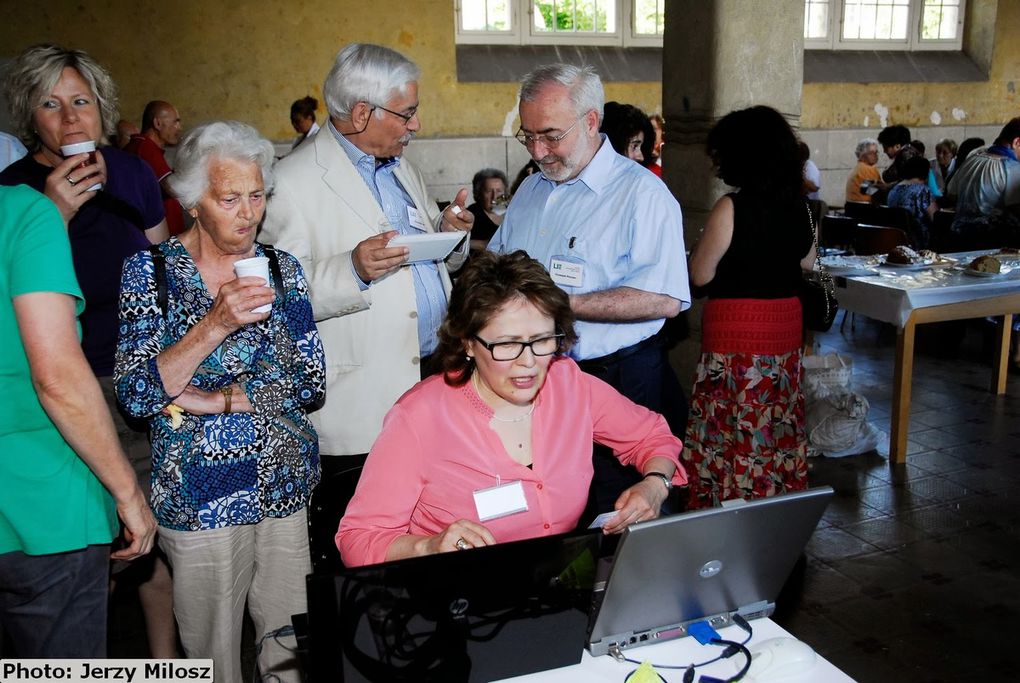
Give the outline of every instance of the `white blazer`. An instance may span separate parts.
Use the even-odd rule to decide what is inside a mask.
[[[302,263],[309,285],[312,308],[325,350],[327,388],[325,406],[310,416],[319,436],[321,452],[326,455],[367,454],[380,431],[384,415],[399,397],[420,379],[416,302],[411,269],[406,266],[374,283],[362,293],[351,268],[351,252],[362,240],[393,229],[379,204],[330,130],[326,128],[279,162],[275,169],[276,182],[259,239],[294,255]],[[435,203],[428,199],[423,176],[404,158],[394,173],[422,216],[428,216],[427,230],[437,231],[442,217]],[[447,259],[447,268],[457,270],[466,258],[466,250],[459,249]],[[448,297],[451,283],[445,268],[438,269]]]

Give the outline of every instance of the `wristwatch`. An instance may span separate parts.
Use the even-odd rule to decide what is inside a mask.
[[[643,479],[646,479],[650,477],[657,477],[661,479],[664,484],[666,488],[667,492],[672,491],[673,485],[671,479],[661,472],[654,471],[648,473],[643,476]]]

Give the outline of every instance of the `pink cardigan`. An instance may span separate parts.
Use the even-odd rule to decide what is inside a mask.
[[[432,377],[411,388],[386,415],[382,432],[374,444],[355,493],[340,524],[335,540],[346,565],[353,566],[384,562],[389,545],[403,534],[435,535],[460,518],[479,522],[473,496],[474,491],[518,480],[522,482],[529,510],[483,523],[500,542],[561,533],[574,529],[586,503],[592,472],[592,440],[612,448],[621,462],[641,468],[647,460],[658,455],[669,459],[678,467],[672,481],[679,486],[687,482],[677,458],[683,444],[671,434],[663,417],[629,401],[609,385],[581,371],[572,360],[562,357],[553,360],[533,414],[532,442],[533,469],[511,460],[496,433],[488,427],[493,412],[469,383],[457,388],[446,385],[441,375]]]

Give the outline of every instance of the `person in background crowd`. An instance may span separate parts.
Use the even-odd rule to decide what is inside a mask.
[[[27,155],[27,150],[17,137],[5,132],[0,131],[0,172],[11,164]]]
[[[942,197],[942,191],[939,187],[934,171],[931,171],[925,179],[931,194],[934,198],[938,198]],[[926,145],[920,140],[915,139],[910,141],[910,146],[917,152],[917,156],[923,158],[927,161],[926,154]]]
[[[132,137],[124,148],[127,152],[137,155],[151,168],[160,184],[166,218],[170,235],[178,235],[185,230],[183,209],[169,189],[169,180],[174,170],[167,164],[165,157],[166,146],[177,146],[181,135],[181,119],[175,107],[168,102],[156,100],[150,102],[145,106],[142,117],[142,132]]]
[[[821,180],[821,174],[819,169],[815,163],[810,159],[810,148],[804,141],[799,141],[798,146],[801,156],[803,164],[803,178],[804,192],[807,199],[812,200],[820,200]]]
[[[580,340],[569,352],[583,370],[609,383],[627,398],[665,416],[674,434],[681,435],[686,424],[686,400],[668,360],[661,332],[665,321],[690,305],[680,205],[662,182],[614,151],[607,138],[599,133],[604,97],[602,83],[593,68],[554,63],[534,70],[522,79],[520,91],[520,129],[516,135],[542,170],[522,183],[488,249],[504,254],[521,249],[547,267],[554,281],[568,293]],[[634,484],[638,475],[624,467],[606,449],[596,450],[591,513],[610,511],[621,492]]]
[[[531,175],[538,172],[539,168],[537,164],[534,160],[529,160],[519,171],[514,180],[511,186],[510,193],[511,197],[515,195],[521,184]]]
[[[300,680],[291,646],[268,634],[290,624],[291,615],[307,611],[305,593],[293,584],[310,572],[306,513],[310,491],[319,479],[318,440],[306,413],[322,402],[327,371],[301,268],[295,257],[255,243],[256,230],[265,212],[265,196],[272,187],[273,146],[248,125],[232,121],[199,125],[181,140],[171,187],[195,222],[190,230],[129,258],[124,264],[120,301],[121,334],[117,346],[116,386],[119,399],[132,416],[150,421],[154,477],[151,503],[160,526],[159,541],[173,569],[174,603],[185,653],[191,658],[213,658],[217,682],[241,683],[241,635],[246,601],[261,648],[257,663],[263,677],[296,682]],[[270,257],[271,283],[256,277],[236,277],[234,263],[252,257]]]
[[[541,264],[519,251],[504,256],[486,252],[474,257],[459,277],[439,336],[443,375],[431,377],[407,392],[387,415],[385,425],[368,458],[365,471],[335,538],[346,565],[361,565],[571,531],[582,515],[592,474],[591,441],[609,445],[618,461],[639,474],[639,480],[613,501],[617,514],[603,527],[604,533],[619,533],[631,523],[656,518],[671,488],[686,482],[676,456],[681,448],[662,416],[635,405],[605,383],[581,371],[564,353],[576,338],[568,295],[554,283]],[[519,490],[527,509],[478,510],[475,493],[502,484],[508,490]]]
[[[29,47],[11,64],[4,87],[17,133],[31,153],[0,173],[0,185],[25,184],[45,194],[57,207],[67,227],[76,276],[87,305],[80,315],[83,351],[98,381],[123,449],[135,469],[143,491],[148,491],[151,468],[151,455],[146,434],[127,422],[119,411],[112,379],[118,330],[119,275],[125,258],[168,237],[159,185],[150,168],[139,158],[105,143],[115,135],[118,118],[116,87],[108,72],[85,52],[49,45]],[[151,653],[158,657],[174,657],[177,652],[169,573],[155,554],[130,570],[137,575]],[[88,141],[96,142],[97,152],[64,158],[60,146]]]
[[[690,259],[691,281],[708,299],[703,309],[702,348],[691,397],[691,413],[682,458],[690,483],[690,509],[711,506],[733,498],[756,498],[807,488],[807,477],[804,399],[801,389],[802,308],[796,294],[803,270],[811,270],[815,256],[812,219],[802,192],[803,162],[796,137],[783,116],[772,108],[758,106],[726,114],[709,133],[706,150],[723,182],[740,190],[723,196],[713,207],[703,235]]]
[[[319,325],[329,362],[326,406],[312,415],[323,451],[323,482],[313,497],[311,527],[313,556],[318,560],[336,558],[335,531],[346,500],[351,471],[356,475],[382,426],[383,416],[407,389],[436,370],[432,360],[451,285],[449,274],[459,269],[467,258],[474,215],[464,207],[469,192],[462,188],[442,213],[428,194],[422,174],[401,154],[422,126],[419,116],[419,67],[399,53],[379,45],[351,44],[340,51],[322,89],[330,116],[322,131],[278,163],[276,186],[263,230],[263,238],[296,255],[308,274],[312,308]],[[441,231],[459,231],[467,235],[444,262],[421,261],[408,264],[409,249],[387,244],[397,234],[412,235]]]
[[[481,170],[474,175],[472,185],[474,203],[467,207],[474,216],[474,223],[471,233],[471,249],[477,251],[485,250],[492,236],[501,223],[509,200],[507,192],[508,184],[506,174],[497,169],[487,168]]]
[[[936,183],[941,193],[945,195],[947,180],[953,170],[954,162],[954,158],[957,151],[957,145],[955,141],[951,139],[946,138],[939,141],[935,147],[935,157],[931,161],[931,168],[935,177]]]
[[[318,106],[318,100],[310,96],[306,96],[293,102],[291,106],[290,115],[291,124],[298,135],[292,146],[292,151],[316,134],[320,130],[315,117]]]
[[[845,197],[846,201],[870,202],[873,195],[878,189],[881,182],[881,175],[877,168],[878,154],[878,141],[871,138],[863,138],[856,144],[855,153],[858,163],[847,179]]]
[[[933,196],[927,181],[931,170],[930,165],[924,157],[919,155],[909,160],[903,167],[903,179],[888,191],[887,206],[903,208],[910,214],[910,228],[906,231],[912,248],[916,249],[925,249],[929,247],[932,224],[937,207]]]
[[[990,147],[972,152],[952,175],[948,187],[948,193],[956,197],[956,215],[951,229],[958,250],[986,249],[1005,246],[1020,247],[1020,163],[1017,156],[1020,152],[1020,117],[1009,120]]]
[[[132,560],[150,551],[156,527],[146,499],[124,454],[98,384],[80,347],[77,318],[85,303],[75,276],[67,234],[60,214],[51,202],[29,187],[0,187],[0,374],[4,379],[0,403],[0,623],[16,649],[7,658],[105,658],[110,544],[117,533],[117,516],[123,521],[126,546],[111,555],[118,560]]]
[[[117,122],[116,129],[116,135],[115,144],[120,150],[125,148],[133,135],[137,135],[141,132],[138,127],[134,122],[122,118]]]
[[[654,113],[648,117],[653,127],[654,135],[654,142],[651,151],[651,157],[653,162],[648,168],[657,176],[662,177],[662,148],[664,144],[664,119],[662,115],[658,113]]]
[[[879,133],[878,138],[884,152],[891,162],[890,166],[882,173],[883,182],[888,186],[885,191],[902,178],[902,169],[907,160],[918,155],[917,149],[910,144],[911,137],[909,128],[901,125],[893,125],[885,128]]]
[[[605,134],[615,151],[619,154],[646,166],[645,160],[650,158],[645,156],[644,152],[646,147],[650,147],[654,144],[652,140],[653,131],[646,115],[638,108],[628,104],[622,104],[615,102],[607,102],[604,107],[604,112],[600,132]]]
[[[961,142],[953,160],[952,169],[946,179],[947,187],[951,178],[961,167],[970,154],[976,149],[982,148],[986,145],[983,138],[976,137],[968,138]]]

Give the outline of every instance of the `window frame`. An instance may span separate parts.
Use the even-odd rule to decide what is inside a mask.
[[[662,37],[637,35],[634,29],[636,0],[611,0],[616,5],[616,31],[612,33],[556,33],[544,34],[535,32],[532,27],[533,0],[506,0],[511,6],[510,19],[511,29],[505,32],[487,31],[467,31],[461,29],[461,9],[463,0],[454,0],[455,43],[469,45],[573,45],[619,47],[662,47]]]
[[[957,37],[951,40],[941,39],[921,40],[924,0],[909,0],[908,25],[910,29],[905,39],[875,39],[863,40],[842,38],[842,27],[844,11],[844,0],[829,0],[830,12],[828,26],[828,36],[824,38],[804,38],[804,50],[856,50],[879,51],[887,50],[896,51],[957,51],[962,50],[967,0],[960,0]],[[805,0],[805,12],[809,1]]]

